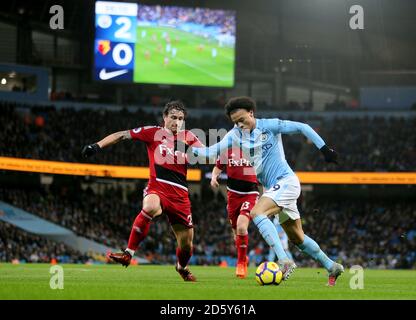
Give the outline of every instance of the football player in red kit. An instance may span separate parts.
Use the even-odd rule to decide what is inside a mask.
[[[258,185],[254,169],[251,165],[249,161],[244,158],[241,149],[235,148],[230,148],[227,152],[219,157],[212,171],[211,186],[217,188],[219,185],[217,180],[222,171],[226,170],[227,176],[227,207],[228,217],[234,233],[235,243],[237,251],[237,259],[236,276],[244,279],[247,275],[247,267],[248,263],[247,259],[248,241],[248,228],[250,220],[250,212],[256,203],[259,195]]]
[[[176,254],[177,258],[176,269],[185,281],[197,281],[189,270],[188,263],[192,255],[193,237],[194,236],[191,209],[186,178],[187,172],[187,158],[185,154],[177,149],[178,142],[185,142],[189,145],[202,146],[199,140],[191,131],[181,130],[186,116],[186,109],[181,101],[173,101],[166,104],[163,113],[164,126],[146,126],[114,133],[95,143],[84,147],[82,153],[85,157],[89,157],[104,148],[124,140],[138,140],[144,142],[147,147],[149,161],[150,177],[148,184],[144,192],[143,207],[134,221],[130,235],[127,248],[122,253],[110,253],[109,258],[127,267],[139,245],[144,239],[148,233],[152,219],[163,213],[167,215],[177,241],[177,247]]]

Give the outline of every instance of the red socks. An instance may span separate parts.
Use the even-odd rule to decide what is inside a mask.
[[[235,242],[237,250],[237,263],[246,263],[247,261],[248,241],[248,234],[244,235],[236,235],[236,239]]]
[[[190,250],[182,249],[178,247],[177,246],[176,253],[177,259],[181,267],[184,268],[187,266],[190,259],[192,255],[192,247]]]
[[[147,236],[152,218],[143,210],[137,215],[137,216],[133,224],[128,243],[128,249],[135,250],[133,251],[137,250],[138,246],[143,239]]]

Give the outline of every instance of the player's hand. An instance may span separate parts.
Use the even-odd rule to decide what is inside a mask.
[[[213,187],[215,189],[219,187],[219,184],[216,178],[214,178],[216,179],[212,178],[210,183],[211,187]]]
[[[338,164],[338,153],[326,145],[324,145],[320,150],[323,154],[326,162]]]
[[[87,158],[94,155],[100,151],[101,150],[100,146],[96,143],[92,144],[84,146],[81,152],[82,156],[85,158]]]

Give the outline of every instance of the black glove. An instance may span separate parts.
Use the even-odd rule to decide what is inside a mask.
[[[326,145],[324,145],[320,150],[323,154],[326,162],[338,164],[338,153],[331,149]]]
[[[100,146],[96,143],[92,144],[84,146],[81,153],[83,157],[87,158],[91,156],[96,154],[97,153],[101,150]]]

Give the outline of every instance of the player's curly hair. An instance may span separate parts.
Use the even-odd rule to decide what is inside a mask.
[[[225,106],[225,111],[228,117],[230,117],[230,114],[234,111],[238,109],[244,109],[248,111],[255,111],[256,109],[256,103],[252,98],[245,96],[238,96],[240,97],[236,97],[229,99]]]
[[[187,112],[186,108],[183,102],[179,100],[175,100],[167,103],[164,108],[163,113],[164,116],[168,116],[169,112],[172,110],[176,110],[184,112],[183,113],[186,118]]]

